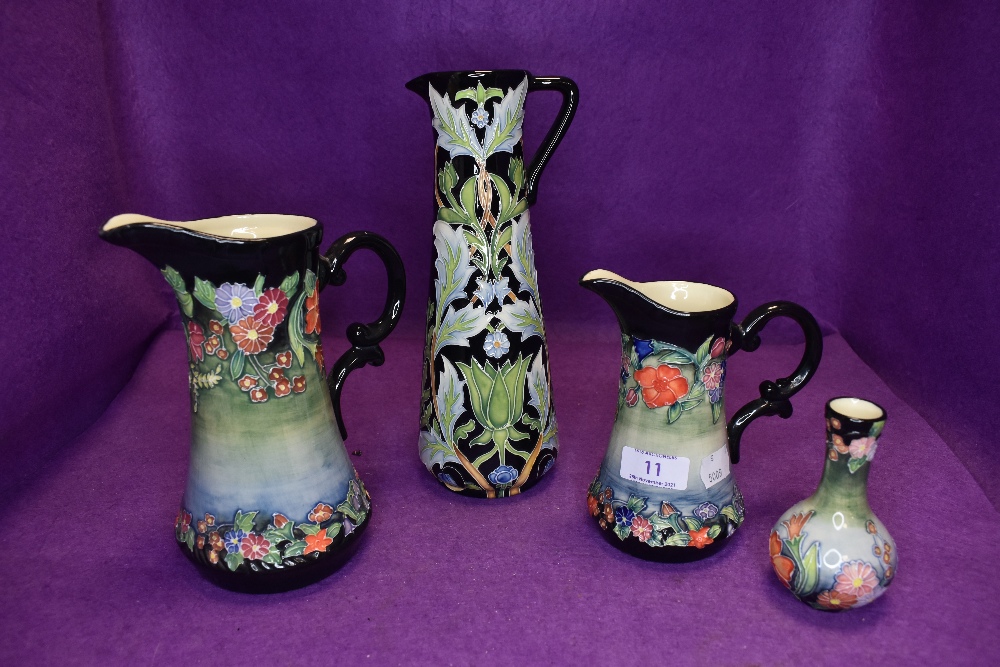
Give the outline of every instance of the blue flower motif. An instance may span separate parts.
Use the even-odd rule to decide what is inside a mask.
[[[493,284],[484,278],[476,278],[478,288],[474,291],[474,295],[482,302],[484,307],[488,307],[495,297],[495,293]]]
[[[653,351],[651,344],[651,340],[638,339],[633,337],[632,341],[639,361],[640,362],[646,357],[652,353]]]
[[[247,537],[247,532],[238,529],[225,533],[224,538],[224,544],[228,553],[238,553],[240,550],[240,544],[243,538]]]
[[[501,465],[492,471],[488,476],[489,481],[496,486],[501,487],[505,487],[511,485],[517,479],[518,471],[513,467],[505,465]]]
[[[438,473],[438,479],[442,482],[449,485],[454,486],[458,486],[455,480],[451,474],[446,472]]]
[[[616,524],[625,527],[630,527],[635,516],[635,513],[625,505],[623,505],[616,509],[614,513]]]
[[[488,124],[489,120],[488,113],[482,107],[478,107],[471,115],[471,122],[479,128],[482,129]]]
[[[495,332],[487,335],[484,344],[484,349],[488,357],[496,358],[500,358],[509,351],[510,347],[508,337],[502,332]]]
[[[716,516],[720,509],[714,504],[710,502],[704,502],[697,507],[694,511],[694,515],[704,521],[706,521]]]
[[[258,303],[258,298],[253,291],[244,284],[223,283],[216,290],[215,302],[216,308],[221,314],[227,318],[230,324],[235,324],[241,319],[253,314],[254,308]]]

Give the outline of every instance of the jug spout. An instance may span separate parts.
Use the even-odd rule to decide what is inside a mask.
[[[646,338],[663,339],[666,333],[686,321],[731,318],[736,310],[736,299],[731,293],[724,289],[711,285],[686,281],[672,281],[640,282],[632,281],[608,270],[599,269],[588,272],[580,280],[581,286],[601,296],[614,311],[624,333]]]

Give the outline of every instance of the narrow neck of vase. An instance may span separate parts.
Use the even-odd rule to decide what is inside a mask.
[[[885,412],[881,407],[867,401],[851,398],[839,398],[829,401],[826,410],[826,460],[823,475],[815,496],[816,504],[827,504],[841,508],[868,510],[867,483],[871,464],[878,447],[878,439],[885,423]]]

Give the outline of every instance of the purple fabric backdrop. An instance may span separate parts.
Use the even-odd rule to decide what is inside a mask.
[[[0,270],[6,324],[0,328],[6,379],[0,392],[0,491],[23,482],[21,506],[32,507],[53,478],[50,466],[97,465],[93,432],[77,440],[127,383],[149,342],[175,312],[169,291],[155,270],[127,251],[102,245],[95,233],[104,219],[125,210],[178,219],[242,212],[300,213],[323,220],[329,241],[354,228],[377,230],[397,245],[409,271],[409,302],[399,336],[419,336],[431,266],[431,130],[426,105],[402,87],[411,76],[438,69],[525,67],[537,75],[570,75],[582,89],[579,114],[544,176],[532,218],[546,319],[570,340],[613,322],[607,307],[575,284],[588,269],[606,267],[638,280],[677,278],[718,283],[739,295],[742,313],[766,299],[791,298],[807,306],[932,426],[972,474],[986,495],[969,488],[970,502],[1000,503],[1000,465],[989,446],[995,439],[997,292],[1000,240],[995,231],[1000,175],[1000,6],[993,3],[847,3],[835,8],[757,2],[752,8],[658,3],[640,7],[590,1],[476,4],[410,3],[217,5],[124,1],[65,3],[40,0],[0,5],[0,205],[6,213]],[[349,287],[323,295],[327,330],[376,314],[384,280],[374,259],[351,260]],[[530,95],[524,136],[530,149],[541,139],[558,105],[555,95]],[[853,382],[837,364],[855,358],[847,351],[820,367],[851,393],[880,392],[864,372]],[[557,406],[580,406],[598,397],[555,375]],[[397,456],[415,462],[415,432],[400,435]],[[780,342],[794,334],[776,325],[765,338]],[[574,371],[554,354],[554,373]]]

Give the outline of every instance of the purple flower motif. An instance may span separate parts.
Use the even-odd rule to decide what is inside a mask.
[[[702,521],[706,521],[716,516],[720,509],[714,504],[710,502],[704,502],[697,507],[694,511],[694,515],[701,519]]]
[[[720,387],[715,389],[709,390],[709,397],[712,404],[718,403],[721,399],[722,393],[722,388]]]
[[[633,520],[636,516],[634,512],[626,506],[624,505],[616,509],[614,513],[616,523],[621,526],[630,528]]]
[[[244,284],[224,283],[217,288],[215,301],[216,309],[227,318],[230,324],[235,324],[241,319],[253,315],[254,307],[258,304],[258,299],[254,292]]]
[[[240,545],[243,538],[247,536],[247,532],[237,529],[226,533],[224,537],[224,544],[228,553],[238,553],[240,550]]]
[[[349,519],[345,518],[343,521],[343,528],[345,537],[355,531],[355,526]]]

